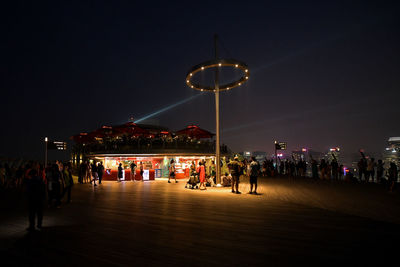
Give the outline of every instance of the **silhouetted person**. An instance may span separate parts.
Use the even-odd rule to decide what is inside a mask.
[[[391,162],[390,164],[390,168],[388,170],[388,176],[389,188],[389,192],[393,192],[394,187],[396,182],[397,182],[398,176],[398,172],[397,167],[395,163]]]
[[[359,180],[362,181],[362,176],[364,175],[365,182],[367,180],[366,173],[366,165],[367,167],[366,160],[363,158],[362,157],[358,163]]]
[[[250,179],[250,194],[257,194],[257,179],[260,172],[260,166],[259,164],[256,160],[254,156],[252,157],[251,158],[250,169],[249,173]],[[254,187],[254,193],[253,190],[253,185]]]
[[[384,164],[382,160],[380,159],[378,160],[377,169],[377,182],[380,183],[382,182],[382,180],[384,172]]]
[[[177,183],[176,176],[176,170],[175,163],[173,159],[171,159],[169,169],[169,174],[168,183],[170,183],[170,179],[173,178],[175,179],[175,183]]]
[[[313,159],[311,164],[312,174],[312,178],[317,179],[319,178],[318,173],[318,165],[317,161]]]
[[[27,178],[27,190],[28,200],[29,222],[29,226],[27,229],[29,232],[35,230],[35,220],[37,217],[37,228],[42,229],[43,213],[43,202],[45,198],[45,186],[44,182],[43,177],[41,177],[36,169],[31,169]]]
[[[50,207],[52,202],[54,199],[56,203],[55,203],[57,208],[60,208],[61,202],[60,200],[61,196],[61,174],[59,170],[59,168],[57,164],[53,164],[51,167],[48,179],[49,194],[48,203]]]
[[[97,166],[95,162],[94,161],[91,165],[92,178],[94,178],[89,182],[92,183],[93,181],[95,187],[96,185],[97,187],[96,181],[98,178]]]
[[[135,179],[136,174],[136,170],[137,166],[133,160],[132,163],[130,165],[131,174],[130,175],[131,181],[134,181]]]
[[[373,183],[374,181],[375,173],[375,169],[376,165],[375,160],[376,159],[372,158],[368,161],[367,168],[367,172],[368,180],[369,182],[369,178],[370,176]]]
[[[97,168],[99,180],[99,184],[101,184],[103,175],[104,175],[104,166],[100,160],[98,167],[97,165]]]
[[[241,170],[242,166],[240,162],[239,163],[238,158],[239,157],[235,156],[233,161],[229,162],[228,165],[229,168],[231,172],[232,178],[232,193],[235,193],[235,188],[236,190],[236,194],[240,194],[239,189],[238,191],[239,183],[239,178],[241,174]]]
[[[339,166],[336,160],[334,160],[331,162],[331,166],[333,179],[338,180],[338,176]]]
[[[71,201],[71,192],[73,184],[72,169],[70,164],[66,164],[64,168],[64,181],[65,185],[63,193],[63,198],[66,193],[67,195],[67,203],[70,203]]]
[[[121,163],[120,162],[118,168],[117,181],[120,182],[121,182],[121,180],[123,177],[123,168]]]

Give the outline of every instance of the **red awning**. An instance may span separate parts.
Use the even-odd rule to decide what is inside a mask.
[[[176,132],[176,135],[181,136],[187,136],[191,138],[201,139],[202,138],[211,138],[215,135],[210,132],[199,127],[194,125],[190,125],[186,128]]]
[[[147,130],[142,128],[138,126],[134,123],[133,122],[129,122],[121,125],[115,126],[112,128],[114,132],[118,135],[126,135],[132,137],[146,136],[150,133]]]
[[[82,144],[85,143],[90,143],[95,141],[93,140],[95,140],[93,136],[87,133],[82,133],[75,135],[70,138],[76,143]]]

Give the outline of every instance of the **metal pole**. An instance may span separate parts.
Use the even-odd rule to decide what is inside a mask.
[[[215,76],[215,93],[216,113],[216,158],[215,162],[216,168],[216,181],[217,185],[222,183],[221,182],[221,178],[220,169],[221,171],[220,164],[220,132],[219,111],[219,70],[217,66]],[[218,37],[215,33],[214,39],[215,51],[215,59],[218,60],[218,50],[217,45]]]
[[[48,139],[49,138],[45,137],[45,164],[44,165],[46,170],[47,166],[47,149],[48,151],[47,147],[48,143]]]
[[[277,141],[274,142],[275,152],[275,158],[276,164],[275,169],[278,170],[278,164],[277,149]]]

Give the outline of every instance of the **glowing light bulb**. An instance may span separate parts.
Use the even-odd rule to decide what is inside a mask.
[[[246,68],[245,72],[247,73],[248,71]]]
[[[219,66],[222,66],[221,62],[220,64],[219,62]]]
[[[203,89],[200,90],[203,91]]]
[[[238,65],[238,64],[236,64],[235,66],[237,69]]]
[[[192,76],[192,73],[190,73],[190,76]]]
[[[248,79],[248,76],[246,76],[246,79]]]
[[[202,70],[204,70],[204,67],[201,67]]]
[[[187,80],[187,83],[189,83],[189,80]]]

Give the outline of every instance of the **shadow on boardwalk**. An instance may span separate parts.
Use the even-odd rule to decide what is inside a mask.
[[[387,266],[391,257],[397,261],[396,251],[400,236],[399,221],[399,194],[389,194],[378,185],[358,185],[306,180],[262,179],[258,195],[240,194],[231,194],[229,188],[218,189],[214,188],[203,191],[184,189],[184,183],[168,184],[164,181],[124,183],[107,182],[96,188],[86,185],[75,185],[72,203],[59,209],[47,209],[45,215],[44,228],[41,232],[25,233],[26,221],[22,199],[11,195],[2,195],[1,209],[5,211],[0,216],[2,223],[0,234],[1,259],[10,265],[50,265],[54,266],[81,265],[190,265],[199,266],[210,265],[229,266],[242,264],[247,266],[258,265],[333,265],[354,263],[363,264],[378,261]],[[240,189],[244,194],[248,189],[248,183],[243,182]]]

